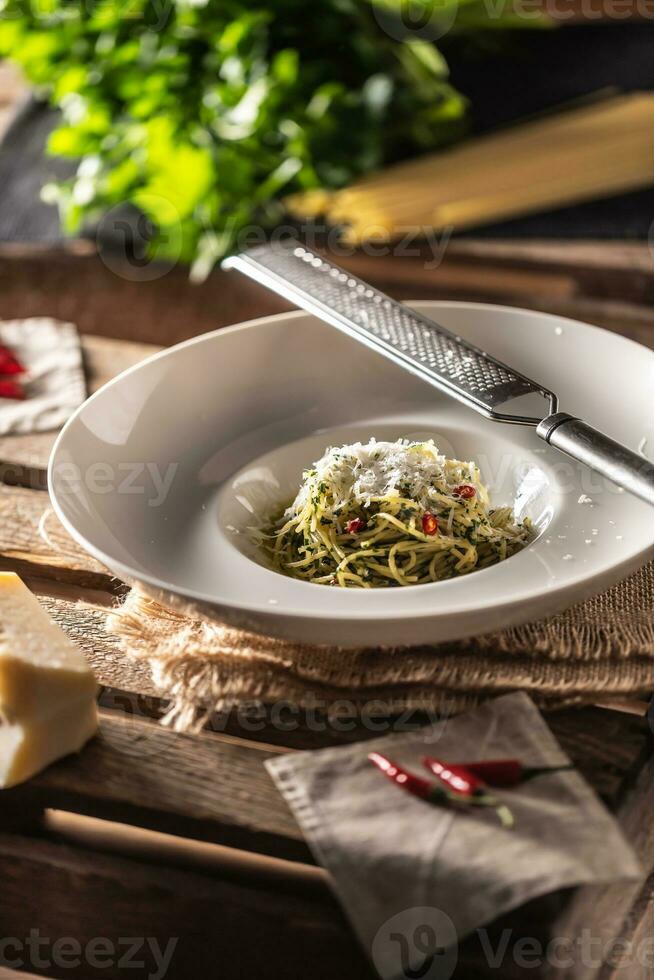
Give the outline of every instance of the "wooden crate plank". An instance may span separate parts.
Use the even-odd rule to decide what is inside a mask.
[[[122,710],[129,714],[158,715],[161,703],[148,667],[143,661],[135,661],[123,654],[116,639],[106,628],[106,620],[109,606],[99,607],[82,600],[39,594],[39,599],[50,615],[82,650],[95,673],[99,683],[107,689],[103,695],[102,703],[106,706]]]
[[[644,878],[639,882],[578,889],[566,912],[554,924],[554,934],[574,940],[584,933],[593,940],[592,955],[588,955],[588,946],[574,945],[577,955],[569,970],[556,974],[563,980],[613,980],[619,976],[635,980],[651,976],[654,963],[654,948],[650,949],[649,967],[639,973],[638,963],[620,961],[620,943],[628,944],[638,937],[643,938],[648,924],[654,922],[654,911],[651,894],[654,883],[654,823],[651,818],[654,807],[654,758],[650,757],[637,776],[633,785],[625,797],[620,808],[620,820],[625,834],[641,860]],[[615,955],[605,956],[612,950]]]
[[[160,350],[160,345],[149,343],[143,343],[127,340],[118,340],[101,336],[82,336],[82,346],[89,394],[94,392],[119,374]]]
[[[107,569],[76,544],[64,529],[54,513],[48,495],[42,491],[0,484],[0,565],[3,570],[13,570],[21,574],[29,574],[50,578],[56,581],[73,583],[82,588],[101,589],[110,592],[120,591],[121,585]]]
[[[312,901],[325,902],[326,891],[331,891],[331,877],[322,868],[251,855],[214,845],[175,838],[162,834],[53,811],[45,815],[44,824],[50,835],[55,831],[57,840],[63,843],[74,843],[90,849],[163,865],[215,875],[238,884],[285,894],[290,891],[297,897],[305,895]],[[558,892],[532,901],[489,926],[487,941],[493,949],[502,949],[502,930],[510,926],[513,946],[523,937],[541,937],[545,947],[550,938],[548,927],[556,910],[565,907],[569,896],[564,892]],[[451,980],[485,979],[497,980],[497,969],[491,969],[477,935],[473,934],[459,946],[457,970]],[[524,977],[518,968],[511,971],[510,952],[502,966],[502,980]]]
[[[462,251],[463,241],[449,244],[439,264],[410,259],[395,258],[388,262],[359,254],[336,260],[347,269],[399,299],[476,301],[528,308],[584,321],[616,332],[649,346],[654,346],[654,312],[650,300],[654,286],[654,276],[645,277],[639,272],[612,276],[605,268],[596,270],[568,268],[563,260],[559,266],[521,264],[498,261],[493,250],[487,260],[484,244],[478,242],[478,251]]]
[[[326,892],[322,901],[268,886],[244,887],[209,873],[200,874],[74,848],[47,840],[0,834],[0,873],[3,883],[3,936],[29,937],[31,928],[51,940],[73,937],[83,948],[79,966],[69,960],[62,974],[86,980],[96,977],[114,980],[124,977],[127,966],[107,956],[101,969],[88,960],[88,943],[103,936],[122,957],[126,954],[128,937],[156,938],[160,951],[171,950],[165,980],[186,980],[195,976],[270,977],[271,955],[289,980],[334,980],[372,980],[372,973],[333,899]],[[145,943],[138,957],[146,963],[135,975],[156,974],[156,959]],[[45,967],[25,965],[46,975],[57,975],[57,966]]]
[[[244,277],[216,270],[202,286],[191,284],[187,267],[163,268],[159,277],[143,281],[128,263],[112,262],[110,267],[86,246],[76,254],[68,247],[4,246],[0,247],[0,316],[7,318],[46,314],[75,322],[81,333],[166,346],[213,329],[266,314],[291,309],[290,305],[261,287],[254,286]]]
[[[646,242],[581,240],[565,241],[542,239],[525,239],[521,240],[505,239],[484,239],[466,238],[452,240],[448,246],[448,254],[453,257],[474,259],[484,263],[499,263],[517,267],[534,266],[542,268],[566,268],[571,274],[591,270],[601,273],[621,272],[630,275],[638,271],[650,280],[654,278],[654,264],[650,247]]]
[[[59,761],[25,785],[3,792],[3,801],[13,810],[53,808],[139,825],[164,832],[201,839],[285,858],[312,862],[309,851],[291,814],[262,764],[275,750],[213,734],[181,735],[135,716],[102,711],[100,735],[91,741],[80,755]]]
[[[550,712],[545,719],[562,747],[576,764],[583,776],[612,809],[618,811],[635,778],[651,753],[651,732],[645,717],[592,706]]]
[[[653,274],[647,244],[586,246],[568,242],[522,242],[512,245],[501,242],[467,239],[439,242],[435,256],[431,250],[410,255],[367,256],[362,253],[334,256],[337,262],[398,298],[459,298],[529,306],[573,316],[585,316],[592,322],[618,324],[615,314],[603,311],[603,300],[625,304],[632,336],[637,327],[651,326],[654,319],[650,303]],[[234,274],[215,270],[201,286],[190,284],[186,268],[176,268],[149,282],[135,282],[106,267],[87,242],[58,248],[38,246],[0,246],[0,315],[19,317],[46,313],[72,320],[86,333],[167,345],[218,327],[290,308],[270,292]],[[79,288],[79,280],[86,282],[84,291]]]
[[[654,973],[654,872],[652,872],[644,884],[625,923],[624,942],[620,955],[615,956],[612,963],[607,965],[605,980],[620,980],[626,976],[631,980],[651,980]]]

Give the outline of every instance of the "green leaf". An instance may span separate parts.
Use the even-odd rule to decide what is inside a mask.
[[[129,203],[140,208],[160,230],[152,249],[193,263],[194,276],[202,275],[246,234],[257,240],[282,217],[282,197],[297,190],[341,187],[392,159],[445,145],[464,133],[468,102],[448,83],[448,67],[440,47],[414,31],[404,38],[388,28],[390,16],[401,24],[402,14],[452,18],[451,33],[494,32],[517,21],[516,15],[486,9],[487,0],[265,0],[139,0],[36,0],[0,0],[0,54],[19,62],[26,77],[62,111],[62,124],[49,136],[48,153],[82,160],[75,179],[48,186],[47,199],[57,203],[65,231],[75,233],[115,206]]]
[[[447,78],[449,74],[449,69],[446,61],[434,44],[426,41],[412,40],[405,43],[415,58],[429,71],[435,76],[439,78]]]

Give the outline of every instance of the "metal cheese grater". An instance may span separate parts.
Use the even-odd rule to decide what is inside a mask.
[[[297,241],[285,240],[260,246],[225,260],[222,267],[236,269],[366,345],[492,420],[534,426],[538,435],[551,445],[592,468],[618,485],[654,505],[654,464],[580,420],[558,410],[558,398],[555,394],[429,319],[413,311],[338,267]],[[536,393],[548,402],[547,414],[525,415],[506,410],[507,404],[517,398]]]

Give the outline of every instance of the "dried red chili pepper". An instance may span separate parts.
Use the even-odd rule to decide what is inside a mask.
[[[474,486],[467,484],[463,484],[452,489],[452,494],[462,499],[473,499],[476,495],[476,489]]]
[[[438,520],[431,512],[425,512],[422,517],[422,529],[425,534],[429,536],[436,535],[438,531]]]
[[[363,531],[366,527],[366,521],[360,518],[355,518],[348,521],[346,525],[346,532],[350,534],[357,534]]]
[[[464,767],[469,772],[488,785],[500,788],[508,788],[516,786],[527,780],[541,775],[545,775],[562,771],[569,771],[575,768],[572,764],[553,767],[526,767],[517,759],[494,760],[460,763],[456,765]]]
[[[24,388],[19,382],[9,379],[0,378],[0,398],[18,400],[22,400],[26,397]]]
[[[4,346],[0,345],[0,374],[5,375],[12,375],[24,373],[26,369],[22,363],[18,359],[9,349]]]
[[[368,759],[390,780],[398,786],[411,794],[424,800],[435,802],[446,802],[450,800],[450,795],[445,788],[434,784],[425,779],[407,771],[397,764],[380,753],[373,752],[368,755]]]

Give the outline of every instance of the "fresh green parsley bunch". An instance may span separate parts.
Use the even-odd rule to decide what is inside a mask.
[[[479,0],[207,0],[0,0],[0,54],[18,62],[38,93],[62,110],[61,124],[51,133],[49,153],[80,160],[74,178],[46,188],[49,199],[57,202],[65,231],[72,234],[93,226],[110,210],[123,203],[137,207],[159,231],[152,244],[161,256],[171,255],[193,263],[201,275],[234,245],[247,226],[272,227],[281,217],[280,200],[285,194],[318,187],[337,188],[388,161],[447,143],[465,131],[466,99],[449,84],[447,64],[429,32],[442,14],[445,32],[501,26],[507,19],[490,18]]]

